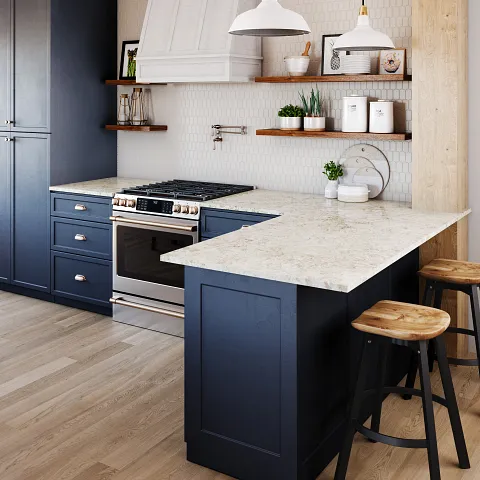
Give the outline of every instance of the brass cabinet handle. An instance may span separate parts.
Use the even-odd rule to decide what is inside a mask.
[[[77,274],[75,277],[75,281],[80,282],[86,282],[87,280],[85,276],[83,275]]]
[[[85,235],[81,234],[76,234],[78,235],[74,235],[76,236],[74,237],[76,241],[86,241],[87,239]]]
[[[110,303],[123,306],[137,309],[153,313],[169,316],[180,319],[184,319],[185,315],[182,313],[164,309],[143,305],[130,302],[126,301],[121,298],[111,298]]]
[[[75,204],[75,210],[80,211],[86,211],[87,209],[87,207],[86,206],[81,204],[77,204],[76,206]]]
[[[113,216],[109,218],[113,222],[117,222],[127,224],[149,226],[158,228],[162,228],[182,231],[193,232],[197,231],[197,226],[191,226],[175,225],[163,223],[151,222],[129,219],[118,216]]]

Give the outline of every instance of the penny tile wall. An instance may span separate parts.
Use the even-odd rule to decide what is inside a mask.
[[[311,84],[290,85],[282,84],[191,84],[152,87],[149,93],[155,123],[168,123],[168,133],[119,133],[118,159],[119,175],[161,180],[175,177],[189,179],[250,184],[263,188],[310,193],[322,193],[326,182],[321,170],[325,162],[340,159],[346,149],[359,141],[284,138],[255,136],[255,129],[276,126],[278,109],[288,103],[299,103],[298,90],[311,88]],[[282,5],[303,14],[313,30],[311,35],[303,37],[264,39],[264,75],[286,75],[283,59],[286,55],[302,53],[306,40],[313,42],[312,57],[309,74],[320,74],[322,34],[342,33],[355,25],[360,0],[281,0]],[[397,101],[396,115],[397,129],[411,131],[412,90],[409,82],[326,83],[318,86],[329,100],[328,117],[336,129],[341,129],[341,97],[354,93],[366,95],[374,99],[393,99]],[[407,48],[409,74],[411,62],[411,0],[368,0],[373,27],[381,29],[391,36],[398,48]],[[381,149],[389,160],[392,172],[390,183],[383,195],[383,199],[410,202],[411,198],[411,142],[367,142]],[[147,0],[119,0],[119,40],[139,38]],[[247,125],[248,136],[225,135],[223,144],[214,151],[210,128],[211,124]]]

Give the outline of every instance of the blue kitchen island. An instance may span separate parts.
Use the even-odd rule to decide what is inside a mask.
[[[420,246],[468,214],[433,214],[413,211],[406,205],[380,201],[359,205],[346,205],[320,197],[257,190],[207,203],[202,215],[202,234],[208,241],[162,256],[162,260],[186,266],[185,345],[185,433],[188,460],[240,479],[314,479],[338,453],[343,438],[348,404],[356,377],[361,345],[361,335],[350,327],[351,321],[378,301],[388,299],[418,304],[419,290],[417,275]],[[388,382],[395,386],[407,372],[411,352],[400,345],[392,345]],[[216,230],[225,234],[209,235],[205,232],[211,215],[216,215]],[[217,219],[225,216],[237,230],[228,234]],[[249,216],[268,215],[241,228]],[[366,420],[372,411],[367,398],[362,416]],[[373,369],[369,381],[374,383],[378,373]]]

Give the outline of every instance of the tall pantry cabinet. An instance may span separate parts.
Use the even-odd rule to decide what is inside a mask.
[[[23,293],[42,292],[50,295],[50,217],[49,186],[116,176],[116,136],[104,130],[103,125],[111,122],[116,110],[116,92],[105,87],[102,79],[115,78],[117,49],[117,0],[0,0],[0,142],[0,288]]]

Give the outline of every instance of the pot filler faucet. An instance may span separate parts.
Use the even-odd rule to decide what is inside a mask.
[[[247,126],[230,126],[216,125],[212,125],[213,149],[215,152],[217,144],[223,142],[223,134],[247,135]],[[239,130],[237,131],[227,131],[229,130]]]

